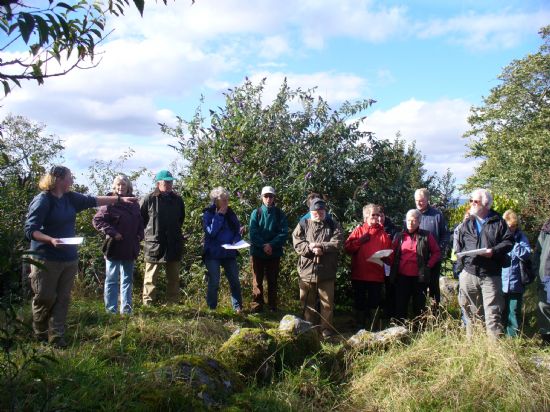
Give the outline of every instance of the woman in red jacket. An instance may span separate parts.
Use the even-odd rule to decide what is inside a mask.
[[[372,256],[377,252],[391,249],[391,241],[389,236],[384,230],[383,226],[378,223],[381,212],[381,206],[369,204],[363,208],[363,225],[356,227],[345,242],[345,249],[347,253],[352,255],[352,282],[354,293],[354,311],[357,324],[361,328],[365,328],[367,319],[379,308],[385,276],[383,263],[380,257]]]

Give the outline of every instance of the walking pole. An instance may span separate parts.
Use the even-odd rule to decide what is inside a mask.
[[[309,279],[309,285],[311,285],[315,271],[316,266],[319,262],[319,256],[315,255],[313,259],[313,267],[312,272]],[[305,313],[306,309],[311,286],[309,286],[307,291],[304,303],[302,314],[302,319],[306,320],[305,319]]]

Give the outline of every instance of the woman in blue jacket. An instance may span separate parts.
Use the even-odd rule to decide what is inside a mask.
[[[515,212],[511,210],[507,210],[503,215],[503,218],[506,222],[510,231],[514,236],[514,244],[513,248],[509,253],[511,260],[511,266],[502,269],[502,286],[505,299],[505,312],[503,315],[505,334],[511,337],[517,336],[520,329],[520,322],[522,318],[522,313],[523,295],[525,288],[521,280],[520,260],[528,260],[531,254],[531,248],[525,234],[518,229],[518,218]]]
[[[239,314],[242,310],[242,299],[238,268],[236,259],[237,251],[223,248],[223,244],[233,244],[241,240],[240,224],[236,215],[228,205],[229,192],[222,187],[216,187],[210,193],[211,205],[204,210],[202,221],[204,233],[204,242],[203,255],[208,274],[208,283],[206,300],[209,309],[216,309],[218,301],[218,293],[220,280],[221,266],[223,268],[230,287],[232,305],[234,310]]]

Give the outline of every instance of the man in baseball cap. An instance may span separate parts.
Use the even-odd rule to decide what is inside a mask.
[[[143,296],[143,305],[149,305],[154,302],[156,295],[156,280],[162,267],[165,269],[167,280],[167,303],[177,303],[179,299],[179,274],[183,250],[183,242],[182,227],[185,215],[185,206],[182,198],[173,191],[174,176],[167,170],[160,170],[155,177],[156,187],[154,191],[142,199],[141,206],[141,213],[145,229],[144,252],[145,266]]]
[[[283,211],[275,205],[275,189],[270,186],[264,186],[261,191],[262,205],[252,212],[249,223],[251,248],[250,249],[253,278],[253,301],[251,305],[252,311],[259,312],[263,310],[264,303],[263,284],[264,277],[267,281],[268,293],[268,306],[271,311],[277,311],[277,280],[279,272],[280,260],[283,253],[283,247],[287,240],[288,234],[288,227],[287,218]]]

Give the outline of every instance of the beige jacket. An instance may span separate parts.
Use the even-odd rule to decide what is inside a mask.
[[[321,222],[315,222],[310,219],[303,220],[302,225],[298,224],[292,234],[293,246],[296,252],[300,255],[298,265],[298,269],[301,280],[307,282],[317,282],[317,280],[324,280],[335,279],[337,269],[339,253],[343,246],[344,239],[343,235],[343,231],[339,223],[332,218],[332,226],[327,219]],[[316,257],[309,247],[310,243],[319,243],[322,245],[324,254],[320,256]]]

